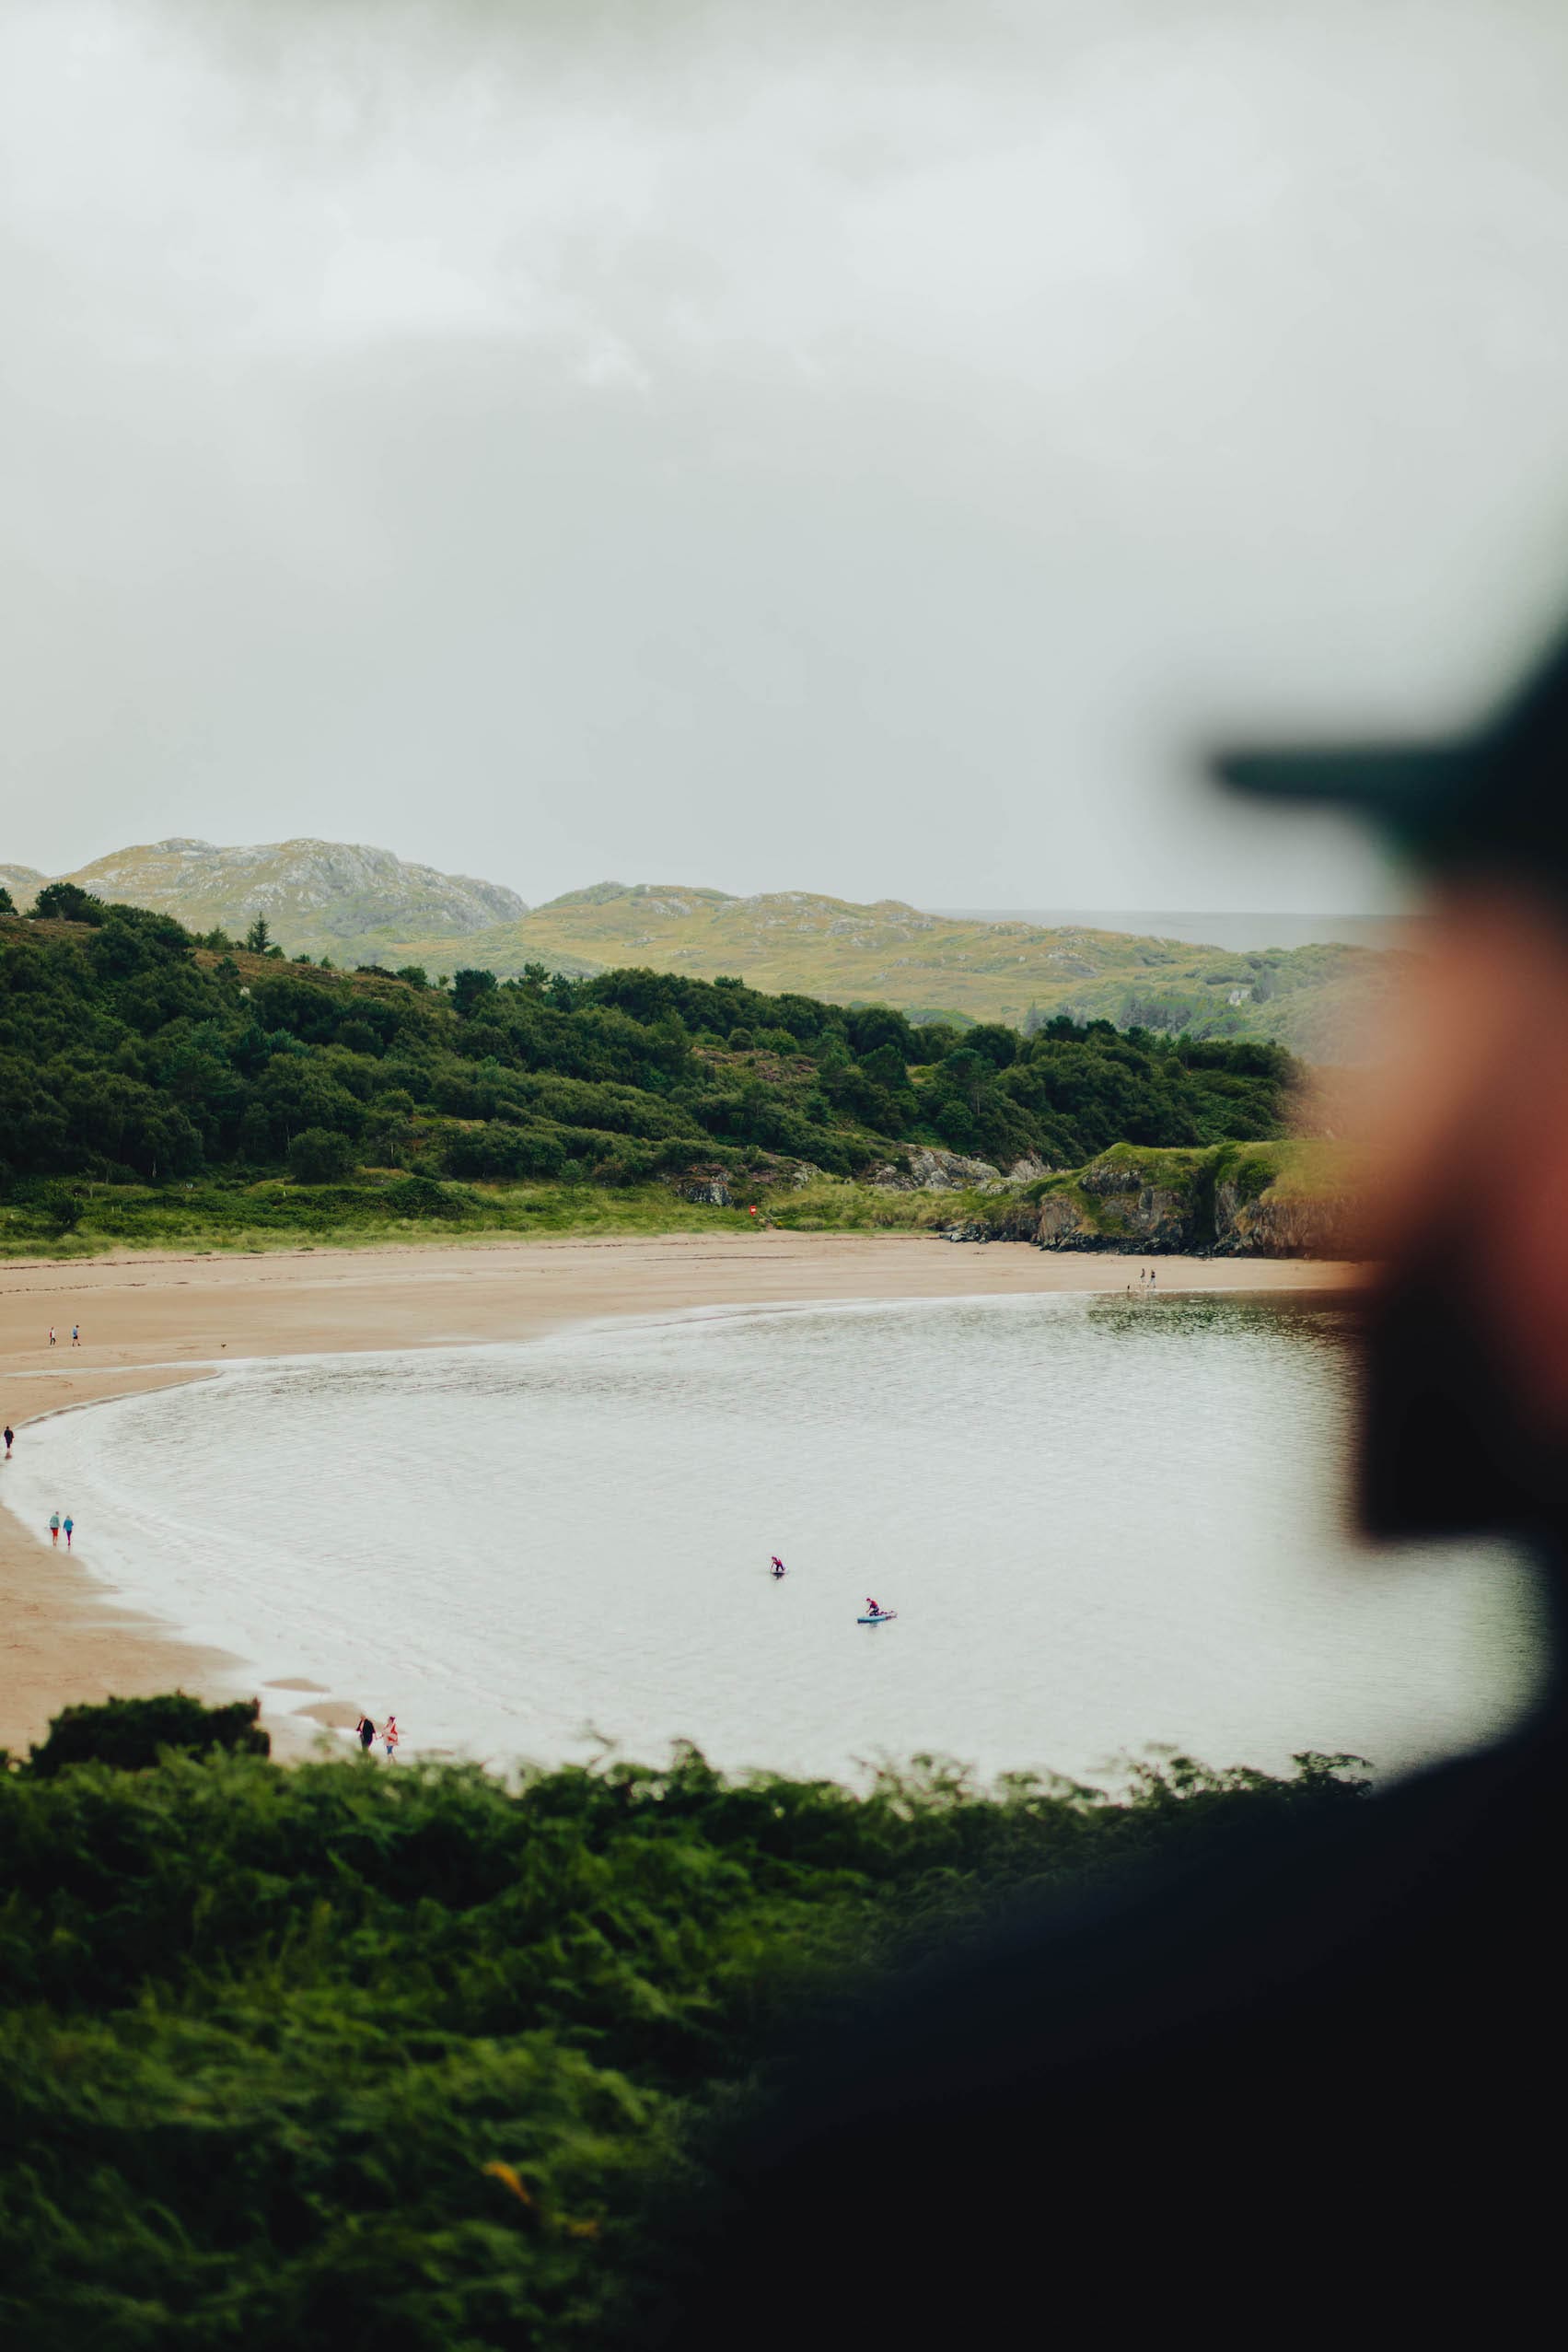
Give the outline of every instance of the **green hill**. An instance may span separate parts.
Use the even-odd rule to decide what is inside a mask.
[[[765,992],[796,991],[842,1003],[885,1001],[918,1020],[1000,1021],[1018,1027],[1060,1014],[1202,1036],[1275,1039],[1309,1061],[1342,1062],[1364,1059],[1379,1002],[1396,984],[1405,959],[1397,952],[1334,945],[1243,952],[1106,931],[940,917],[892,900],[863,905],[802,891],[739,898],[706,887],[605,884],[565,896],[464,940],[463,960],[506,976],[535,961],[552,969],[633,964],[699,977],[738,974]],[[406,939],[398,951],[416,962],[437,958],[444,941]]]
[[[242,937],[259,913],[288,952],[337,961],[423,966],[434,975],[466,964],[510,979],[532,965],[577,976],[631,965],[703,979],[738,974],[764,993],[797,993],[842,1004],[887,1002],[915,1019],[1031,1026],[1058,1013],[1203,1038],[1252,1037],[1274,1040],[1314,1063],[1364,1060],[1380,1005],[1408,961],[1401,952],[1339,945],[1245,952],[1106,930],[938,916],[890,899],[865,905],[800,890],[738,897],[705,886],[601,883],[531,909],[510,890],[403,862],[384,850],[308,840],[245,847],[175,839],[117,852],[64,878],[103,898],[169,914],[189,929]],[[44,878],[29,867],[0,867],[18,908],[27,909]]]
[[[24,912],[46,879],[68,880],[104,900],[170,914],[198,935],[218,927],[241,937],[259,914],[293,953],[343,961],[405,960],[387,952],[399,939],[415,933],[446,943],[526,914],[527,903],[507,888],[401,860],[385,849],[306,838],[265,844],[220,846],[196,839],[177,837],[116,851],[64,876],[47,878],[26,867],[0,867],[0,879]]]

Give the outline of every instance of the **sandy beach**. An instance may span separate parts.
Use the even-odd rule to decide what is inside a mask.
[[[349,1252],[113,1258],[13,1263],[0,1270],[0,1407],[25,1449],[29,1421],[52,1412],[202,1377],[206,1366],[256,1357],[527,1340],[579,1322],[715,1306],[1121,1290],[1138,1278],[1137,1262],[1127,1257],[1047,1253],[1024,1244],[953,1245],[923,1236],[799,1235],[765,1231],[627,1240],[563,1240]],[[227,1696],[242,1662],[182,1643],[177,1631],[127,1607],[113,1587],[93,1572],[91,1530],[76,1552],[52,1551],[8,1511],[0,1511],[0,1747],[22,1751],[65,1704],[173,1687]],[[1330,1262],[1160,1259],[1160,1292],[1349,1289],[1364,1270]],[[280,1753],[297,1751],[314,1729],[296,1689],[281,1698],[262,1694]]]

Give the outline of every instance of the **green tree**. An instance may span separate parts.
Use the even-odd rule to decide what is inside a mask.
[[[863,1058],[885,1045],[893,1045],[906,1064],[917,1058],[912,1026],[906,1016],[893,1007],[876,1004],[852,1007],[847,1017],[847,1032],[856,1054]]]
[[[863,1057],[862,1066],[866,1076],[877,1086],[892,1090],[902,1089],[906,1083],[906,1067],[901,1052],[896,1044],[886,1042]]]
[[[15,902],[7,888],[0,883],[0,914],[10,914],[16,913]]]
[[[995,1069],[1005,1069],[1016,1059],[1019,1042],[1017,1033],[1001,1023],[987,1022],[975,1024],[964,1035],[963,1045],[969,1050],[984,1055]]]
[[[240,1120],[238,1141],[240,1152],[248,1161],[263,1163],[273,1159],[274,1149],[271,1121],[266,1107],[259,1100],[250,1100]]]
[[[49,1188],[41,1204],[45,1216],[57,1233],[63,1235],[75,1230],[82,1219],[84,1205],[80,1196],[65,1186],[57,1184]]]
[[[338,1132],[312,1126],[295,1137],[289,1147],[287,1156],[290,1173],[297,1182],[313,1184],[342,1182],[353,1170],[355,1157],[348,1138]]]
[[[34,919],[64,920],[98,926],[103,922],[106,911],[104,901],[70,881],[61,880],[45,884],[39,892],[32,912]]]
[[[272,944],[270,927],[264,914],[259,911],[245,935],[244,945],[249,951],[258,955],[267,953]]]
[[[478,1004],[496,992],[498,984],[494,972],[472,968],[461,968],[456,972],[452,985],[452,1000],[459,1017],[465,1017],[470,1014]]]

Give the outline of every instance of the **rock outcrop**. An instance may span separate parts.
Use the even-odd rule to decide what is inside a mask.
[[[1105,1157],[1079,1171],[1073,1186],[1044,1194],[1039,1205],[1035,1237],[1041,1247],[1061,1250],[1120,1251],[1148,1253],[1185,1252],[1201,1245],[1199,1188],[1158,1165],[1160,1155],[1154,1155],[1154,1163]]]
[[[728,1207],[734,1205],[727,1172],[723,1170],[690,1170],[673,1180],[672,1188],[679,1198],[686,1201]]]
[[[866,1181],[878,1188],[909,1192],[919,1190],[960,1190],[1000,1182],[1000,1171],[993,1164],[935,1147],[917,1147],[911,1149],[900,1163],[886,1163],[872,1170]]]
[[[1116,1147],[1032,1197],[1035,1243],[1045,1249],[1157,1254],[1354,1257],[1358,1251],[1357,1171],[1352,1156],[1333,1147],[1295,1138],[1273,1143],[1225,1145],[1203,1150]]]
[[[755,1200],[763,1190],[802,1190],[823,1174],[821,1168],[807,1160],[768,1160],[739,1172],[722,1165],[710,1163],[691,1167],[668,1179],[677,1197],[689,1201],[727,1207]]]
[[[1214,1190],[1214,1254],[1353,1259],[1359,1254],[1360,1205],[1353,1193],[1307,1194],[1271,1188],[1255,1198],[1240,1198],[1237,1185],[1221,1182]]]

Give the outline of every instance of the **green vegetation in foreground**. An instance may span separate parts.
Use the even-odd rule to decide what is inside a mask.
[[[0,916],[0,1195],[6,1248],[49,1235],[132,1240],[350,1228],[360,1239],[466,1219],[506,1230],[532,1217],[562,1228],[640,1223],[641,1214],[589,1211],[583,1191],[633,1189],[703,1171],[751,1191],[807,1167],[846,1181],[930,1146],[1008,1167],[1025,1159],[1074,1168],[1115,1143],[1191,1149],[1283,1135],[1295,1067],[1281,1048],[1258,1042],[1202,1042],[1056,1019],[1028,1035],[998,1024],[917,1026],[887,1006],[853,1007],[633,969],[573,981],[535,967],[513,982],[465,968],[444,988],[422,973],[343,972],[279,961],[259,920],[244,949],[214,934],[199,943],[166,916],[103,904],[60,882],[41,891],[35,917]]]
[[[283,1770],[251,1754],[169,1752],[141,1771],[76,1760],[96,1732],[129,1761],[162,1724],[198,1743],[189,1701],[72,1710],[34,1763],[0,1773],[0,2333],[19,2352],[157,2352],[242,2342],[252,2352],[394,2344],[406,2352],[632,2342],[655,2306],[667,2242],[659,2205],[701,2190],[705,2136],[757,2088],[764,2055],[787,2026],[826,2012],[896,1962],[983,1927],[1016,1900],[1073,1894],[1125,1865],[1198,1852],[1234,1828],[1354,1802],[1352,1759],[1303,1756],[1287,1780],[1171,1761],[1135,1768],[1123,1796],[1019,1775],[983,1791],[962,1771],[924,1758],[865,1792],[763,1774],[730,1782],[685,1748],[662,1770],[620,1764],[528,1774],[512,1788],[470,1766],[389,1768],[354,1758]],[[244,1708],[210,1735],[245,1742],[251,1717]]]

